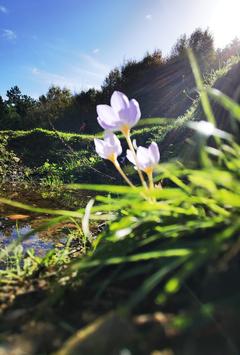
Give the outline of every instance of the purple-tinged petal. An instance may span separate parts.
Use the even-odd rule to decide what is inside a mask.
[[[116,114],[117,114],[122,111],[124,111],[128,108],[129,104],[129,100],[127,96],[121,92],[119,91],[114,91],[114,92],[111,97],[111,106]]]
[[[97,105],[96,109],[97,111],[98,116],[102,118],[100,119],[112,121],[116,121],[117,119],[117,117],[114,111],[111,106],[107,105]]]
[[[143,170],[152,165],[151,159],[150,156],[148,149],[141,146],[139,146],[137,152],[137,156],[138,164],[140,169]]]
[[[121,155],[122,153],[122,148],[120,140],[115,136],[117,139],[115,142],[115,151],[117,156]]]
[[[101,127],[105,130],[117,130],[116,125],[117,124],[112,123],[108,123],[104,120],[102,120],[98,115],[97,120],[98,122]]]
[[[157,164],[159,162],[160,158],[160,154],[158,146],[155,142],[152,142],[148,149],[149,149],[149,151],[152,156],[154,163]]]
[[[137,150],[137,156],[142,160],[149,160],[149,153],[148,148],[147,148],[140,146],[139,146]]]
[[[105,144],[104,149],[104,153],[105,159],[108,159],[114,155],[115,155],[115,151],[114,151],[113,147],[109,146],[110,145]]]
[[[107,105],[98,105],[97,107],[98,119],[97,117],[98,122],[103,129],[114,131],[131,128],[137,123],[140,118],[141,114],[138,102],[134,98],[130,102],[127,96],[121,92],[115,91],[111,98],[111,106]]]
[[[160,155],[159,150],[157,144],[154,142],[147,148],[141,146],[137,147],[136,155],[137,163],[139,169],[148,173],[147,171],[149,168],[153,169],[160,159]],[[127,150],[127,159],[136,166],[136,164],[134,156],[130,150]]]
[[[116,147],[116,155],[118,156],[122,154],[122,149],[121,144],[117,146]]]
[[[96,151],[99,156],[105,159],[104,148],[104,141],[96,138],[94,139],[95,149]]]
[[[104,140],[102,140],[95,138],[94,140],[96,151],[97,152],[99,156],[105,159],[110,159],[110,160],[114,159],[122,153],[122,149],[120,141],[116,135],[109,131],[106,131],[104,135]]]
[[[99,105],[97,106],[98,120],[99,124],[105,129],[116,129],[118,118],[115,113],[111,106],[107,105]]]
[[[141,112],[140,110],[139,103],[134,99],[132,99],[129,104],[128,113],[128,122],[131,128],[132,127],[139,121],[139,120],[141,116]]]
[[[115,142],[114,140],[114,136],[116,136],[111,132],[113,131],[107,130],[104,133],[104,140],[105,144],[112,146],[113,146]]]
[[[137,150],[137,148],[138,148],[136,139],[133,139],[132,143],[135,150]]]
[[[121,143],[117,136],[111,132],[109,131],[105,131],[104,136],[104,141],[106,145],[107,146],[111,147],[113,153],[114,152],[118,157],[122,152],[122,148]]]
[[[105,130],[104,133],[104,142],[108,143],[106,142],[110,143],[111,140],[114,134],[113,135],[112,131],[109,130]]]
[[[127,152],[126,156],[129,161],[133,164],[136,165],[135,159],[132,152],[128,149]]]

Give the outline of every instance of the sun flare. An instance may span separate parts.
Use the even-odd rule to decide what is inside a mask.
[[[214,35],[216,40],[215,40],[217,47],[222,47],[229,43],[233,39],[240,36],[240,0],[218,0],[210,22],[210,28]]]

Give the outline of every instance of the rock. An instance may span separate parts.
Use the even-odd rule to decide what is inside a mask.
[[[55,355],[75,355],[79,354],[84,355],[114,355],[120,354],[121,350],[125,349],[130,345],[137,341],[137,335],[134,328],[128,319],[116,313],[111,313],[102,317],[101,317],[89,325],[75,333],[63,346]]]

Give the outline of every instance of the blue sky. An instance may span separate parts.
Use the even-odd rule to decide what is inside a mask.
[[[23,93],[36,97],[47,91],[48,87],[52,84],[69,87],[74,93],[90,87],[99,87],[107,74],[113,67],[121,65],[127,59],[140,59],[146,52],[159,48],[167,55],[178,37],[183,33],[189,34],[197,27],[208,28],[214,34],[217,46],[222,47],[234,37],[240,34],[240,22],[238,18],[240,11],[239,0],[119,0],[0,0],[0,95],[4,95],[7,89],[14,85],[18,85]]]

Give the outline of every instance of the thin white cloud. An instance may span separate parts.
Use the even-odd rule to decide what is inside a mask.
[[[54,73],[49,72],[44,70],[42,70],[36,67],[35,67],[31,69],[31,74],[41,82],[46,84],[50,86],[53,85],[57,85],[61,87],[66,87],[72,90],[72,89],[76,89],[76,85],[79,83],[74,82],[74,80],[69,79],[62,75],[61,75]]]
[[[105,76],[105,74],[100,72],[94,71],[89,70],[81,67],[78,65],[73,65],[69,67],[73,73],[76,73],[76,75],[80,75],[89,76],[94,78],[94,77],[98,79],[104,80]]]
[[[12,41],[16,39],[17,37],[16,33],[12,30],[8,29],[3,29],[2,32],[2,38],[3,38],[7,40]]]
[[[146,20],[151,21],[152,19],[152,15],[151,14],[147,14],[145,17]]]
[[[30,75],[32,81],[33,81],[43,88],[41,89],[46,91],[48,87],[52,85],[69,88],[72,92],[77,92],[91,88],[101,89],[100,88],[103,82],[110,69],[106,64],[102,63],[96,55],[87,53],[82,53],[75,50],[66,50],[61,46],[50,43],[46,43],[47,47],[51,49],[59,59],[59,68],[58,72],[46,69],[46,62],[41,64],[44,67],[35,66],[29,67],[25,67]],[[62,61],[63,58],[71,58],[67,63]]]
[[[92,68],[92,69],[97,71],[97,72],[105,75],[106,74],[109,72],[110,68],[106,65],[98,60],[94,57],[88,54],[83,53],[81,54],[80,55],[81,59],[84,61],[87,66]]]
[[[95,54],[100,52],[100,49],[96,48],[92,51],[92,54],[86,53],[82,53],[78,51],[74,50],[64,49],[62,45],[61,46],[51,43],[47,43],[46,46],[57,54],[59,55],[59,59],[60,61],[63,56],[66,57],[71,57],[71,61],[76,64],[71,68],[77,68],[78,72],[80,69],[82,72],[89,73],[91,72],[91,74],[96,76],[101,77],[104,79],[111,69],[110,67],[99,60],[98,56],[94,55]]]
[[[39,83],[44,84],[48,87],[52,85],[56,85],[62,87],[60,88],[64,88],[64,87],[69,89],[73,92],[77,92],[92,87],[98,87],[90,82],[87,82],[83,85],[81,78],[76,76],[71,76],[62,75],[50,72],[40,69],[36,67],[32,67],[34,68],[30,68],[30,72],[33,78],[39,82]]]
[[[1,5],[0,6],[0,12],[5,14],[8,13],[8,10],[5,6]]]

